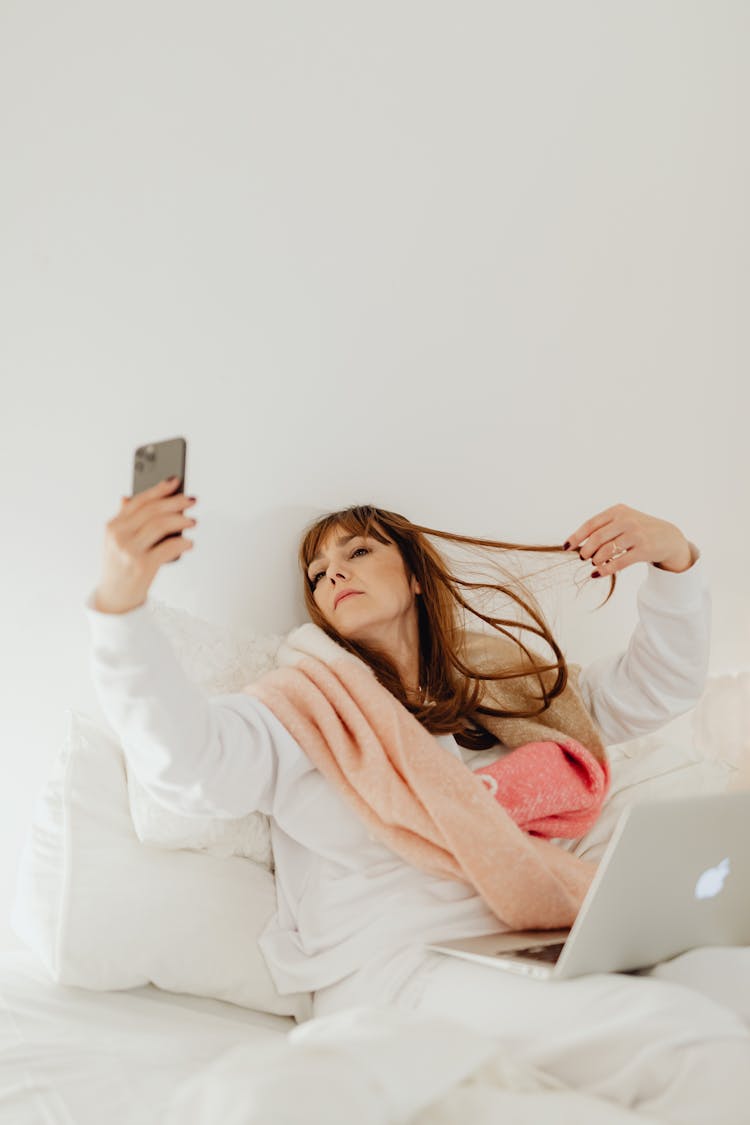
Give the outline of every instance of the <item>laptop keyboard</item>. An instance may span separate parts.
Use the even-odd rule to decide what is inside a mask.
[[[543,946],[531,947],[515,951],[517,955],[544,962],[554,963],[558,960],[565,943],[554,943]]]

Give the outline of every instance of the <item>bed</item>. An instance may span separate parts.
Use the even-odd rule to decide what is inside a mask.
[[[244,1125],[289,1122],[438,1125],[467,1120],[610,1125],[649,1119],[559,1084],[501,1051],[497,1041],[457,1023],[384,1006],[361,1006],[314,1019],[311,993],[279,995],[256,943],[275,907],[275,885],[267,819],[258,813],[234,822],[179,817],[155,805],[130,774],[120,744],[102,719],[70,710],[67,735],[37,801],[22,855],[10,923],[25,949],[0,954],[0,1125],[150,1125]],[[572,848],[585,858],[600,859],[622,810],[633,801],[749,787],[750,676],[750,670],[713,677],[698,707],[657,733],[609,749],[613,782],[606,807],[596,826]],[[233,635],[155,601],[151,608],[189,674],[209,695],[234,691],[271,668],[281,638]]]

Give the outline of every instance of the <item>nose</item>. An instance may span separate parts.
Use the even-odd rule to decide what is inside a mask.
[[[336,569],[336,564],[331,564],[325,573],[325,577],[329,578],[333,586],[335,579],[343,579],[345,576],[342,570],[340,569]],[[341,564],[337,564],[340,568]]]

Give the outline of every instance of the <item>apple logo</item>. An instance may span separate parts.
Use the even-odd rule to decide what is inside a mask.
[[[724,882],[730,871],[730,864],[729,857],[725,857],[717,866],[706,869],[700,876],[696,883],[695,892],[696,898],[701,899],[713,897],[723,889]]]

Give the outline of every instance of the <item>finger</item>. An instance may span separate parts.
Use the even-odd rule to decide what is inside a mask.
[[[616,516],[615,508],[610,508],[593,516],[578,527],[566,541],[569,545],[569,550],[578,550],[581,544],[603,528],[610,525]],[[600,540],[597,546],[602,544]]]
[[[633,564],[637,559],[633,549],[627,548],[624,554],[620,554],[624,545],[621,538],[617,540],[617,557],[613,557],[614,548],[610,545],[603,550],[601,563],[595,555],[591,560],[599,574],[608,576],[618,572]]]
[[[183,493],[169,494],[160,496],[158,492],[149,500],[136,507],[134,503],[125,507],[118,520],[127,527],[129,534],[134,536],[139,535],[146,526],[156,518],[179,512],[195,503],[195,497],[185,497]]]
[[[611,520],[603,524],[599,524],[584,537],[574,537],[571,541],[571,550],[577,550],[581,559],[585,560],[593,557],[602,547],[615,540],[623,533],[618,524]]]
[[[157,546],[153,547],[150,553],[159,566],[174,561],[187,551],[194,547],[194,541],[187,539],[183,536],[173,538],[168,538]]]
[[[174,512],[172,513],[164,514],[159,518],[151,518],[130,535],[134,546],[138,552],[143,553],[148,551],[163,538],[173,532],[179,532],[195,526],[197,522],[195,519]]]
[[[179,486],[179,478],[175,478],[171,480],[166,479],[159,482],[155,485],[136,494],[130,497],[123,497],[123,502],[127,504],[130,510],[136,511],[155,498],[169,495]]]

